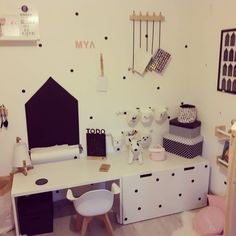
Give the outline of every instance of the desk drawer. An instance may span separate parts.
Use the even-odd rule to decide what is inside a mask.
[[[18,216],[20,229],[20,233],[23,234],[32,235],[52,232],[53,230],[53,209],[52,192],[47,192],[45,193],[35,194],[26,196],[18,197],[17,202],[18,212]]]

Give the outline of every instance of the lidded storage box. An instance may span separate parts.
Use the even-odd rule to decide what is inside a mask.
[[[180,122],[178,117],[175,118],[169,121],[169,133],[163,136],[163,146],[167,152],[173,153],[173,154],[187,158],[193,158],[197,156],[202,155],[203,139],[204,138],[200,135],[201,129],[201,123],[200,121],[195,119],[193,122]],[[189,121],[195,117],[190,115],[193,118],[187,120],[189,120]]]
[[[193,158],[202,154],[203,138],[203,137],[199,135],[199,136],[190,139],[190,138],[181,137],[173,134],[165,134],[163,138],[163,146],[167,152],[168,152],[187,158]]]
[[[201,123],[200,121],[196,120],[194,122],[190,123],[183,123],[179,122],[177,118],[176,118],[169,121],[169,130],[170,134],[172,134],[187,138],[194,138],[200,135]]]
[[[190,123],[194,122],[197,118],[197,110],[195,106],[193,105],[188,104],[184,104],[179,107],[178,117],[178,121],[182,123]]]

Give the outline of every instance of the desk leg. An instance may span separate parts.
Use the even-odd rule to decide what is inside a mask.
[[[16,202],[16,198],[13,196],[11,196],[12,204],[13,212],[15,227],[15,232],[16,236],[19,236],[20,235],[19,232],[18,216],[17,211]]]

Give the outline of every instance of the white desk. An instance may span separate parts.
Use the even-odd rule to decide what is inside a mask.
[[[80,160],[70,160],[52,163],[35,165],[33,170],[28,171],[28,177],[21,174],[17,174],[14,176],[11,195],[12,195],[12,200],[16,231],[16,235],[20,235],[19,233],[18,218],[16,200],[17,197],[22,196],[39,193],[63,189],[85,185],[93,183],[97,183],[114,180],[120,180],[122,186],[122,180],[127,177],[156,172],[161,172],[178,168],[186,168],[197,165],[204,165],[209,169],[208,161],[204,158],[200,157],[196,157],[192,159],[189,159],[178,157],[172,154],[168,154],[167,160],[163,161],[153,161],[149,159],[147,155],[144,155],[144,164],[140,165],[135,162],[128,166],[128,152],[116,155],[108,156],[106,160],[88,160],[84,159]],[[110,164],[111,166],[108,172],[99,172],[99,168],[102,163]],[[44,185],[36,185],[35,181],[40,178],[44,178],[48,179],[48,183]],[[121,185],[121,206],[124,193]],[[122,216],[122,209],[121,211],[121,218]]]

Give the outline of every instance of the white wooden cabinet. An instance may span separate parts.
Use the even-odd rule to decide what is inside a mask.
[[[207,161],[202,161],[199,163],[193,163],[189,162],[174,166],[170,165],[170,167],[163,170],[158,170],[138,175],[127,176],[122,178],[123,208],[123,224],[126,224],[139,221],[161,216],[205,206],[207,203],[207,197],[209,182],[209,165]]]

